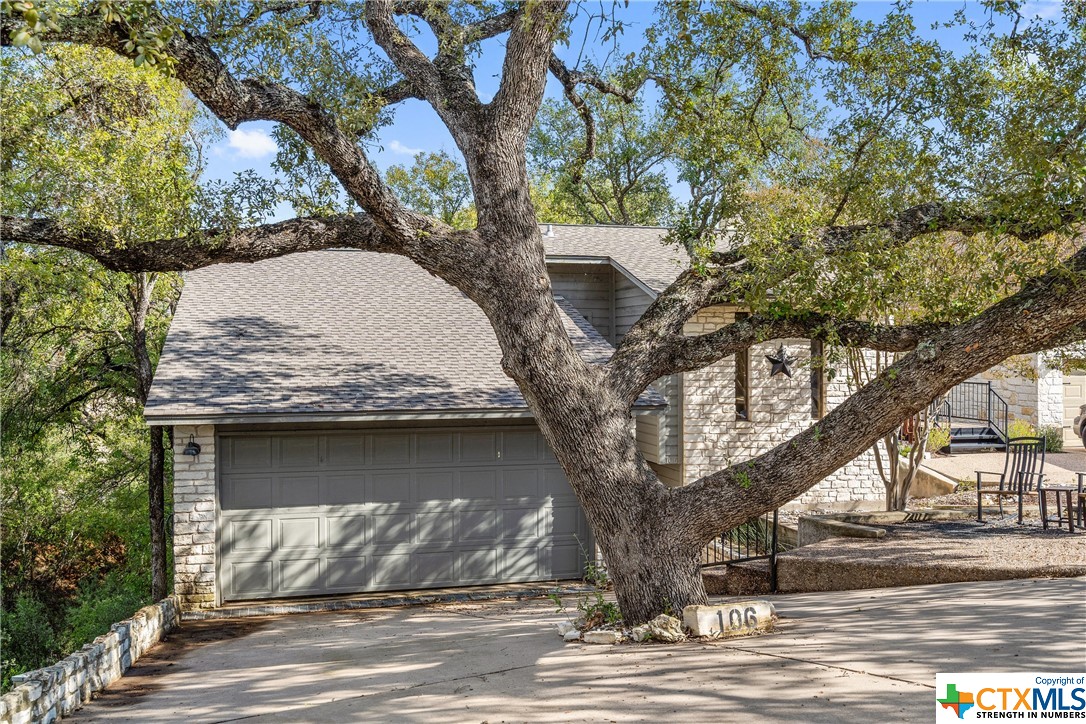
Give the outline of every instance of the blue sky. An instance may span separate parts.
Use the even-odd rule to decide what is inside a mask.
[[[370,149],[370,157],[382,171],[395,164],[409,164],[418,152],[445,150],[456,155],[455,146],[447,131],[431,108],[422,101],[408,101],[397,107],[394,123],[380,130],[378,144]],[[224,138],[210,147],[205,179],[231,179],[234,173],[250,169],[265,177],[275,176],[270,166],[276,155],[276,145],[271,135],[273,124],[259,122],[245,124],[236,131],[227,131]],[[918,32],[926,37],[938,40],[943,46],[956,52],[966,52],[970,48],[961,37],[960,29],[933,29],[933,24],[950,21],[957,10],[964,8],[971,16],[983,11],[977,2],[958,0],[916,2],[911,10]],[[655,2],[633,0],[626,9],[619,9],[623,21],[629,25],[619,43],[624,53],[637,51],[644,44],[643,33],[654,18]],[[478,91],[483,100],[487,102],[497,88],[504,38],[489,41],[477,63],[475,75]],[[1059,0],[1033,0],[1024,7],[1024,17],[1058,18],[1062,7]],[[858,2],[856,13],[860,18],[877,20],[893,8],[893,3],[880,1]],[[572,64],[580,50],[583,37],[578,36],[576,46],[560,53]],[[547,96],[561,98],[561,86],[552,78],[548,82]],[[276,210],[275,219],[289,218],[294,215],[289,206],[283,205]],[[599,45],[588,37],[585,53],[591,53]],[[686,190],[676,187],[676,198],[686,198]]]

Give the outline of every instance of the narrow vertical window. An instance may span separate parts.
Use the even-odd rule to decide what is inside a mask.
[[[749,348],[735,354],[735,402],[736,420],[750,420],[750,352]],[[740,321],[749,317],[749,313],[743,312],[736,312],[735,321]]]
[[[810,348],[811,362],[810,381],[811,403],[811,419],[820,419],[826,414],[826,374],[824,348],[822,340],[811,340]]]

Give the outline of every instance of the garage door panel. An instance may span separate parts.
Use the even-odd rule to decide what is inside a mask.
[[[357,591],[366,587],[369,583],[365,556],[341,556],[337,557],[329,557],[324,560],[324,575],[323,584],[329,591]]]
[[[467,463],[490,463],[498,460],[498,432],[480,432],[476,433],[460,433],[461,445],[460,462]]]
[[[581,536],[583,532],[582,524],[583,516],[579,507],[574,505],[559,506],[555,505],[543,513],[543,535],[565,538]]]
[[[284,508],[299,507],[317,505],[320,499],[320,476],[315,475],[293,475],[277,476],[273,482],[273,507]]]
[[[224,476],[222,488],[222,509],[227,510],[264,509],[273,507],[274,503],[272,495],[273,481],[270,474],[256,473],[258,474]]]
[[[505,462],[534,462],[540,460],[540,448],[541,438],[539,434],[533,431],[508,431],[503,433],[502,458]]]
[[[450,501],[454,499],[455,495],[456,474],[452,471],[428,471],[416,473],[415,478],[415,500],[421,503],[432,501]]]
[[[460,576],[457,569],[458,553],[454,551],[433,551],[416,553],[412,557],[414,570],[413,583],[420,586],[452,585],[459,582]]]
[[[426,545],[440,543],[454,543],[456,538],[454,515],[448,512],[436,512],[432,513],[416,513],[416,528],[417,542],[421,545]]]
[[[372,525],[371,534],[369,540],[373,545],[396,545],[413,541],[412,513],[395,513],[393,514],[376,514],[371,517]]]
[[[230,520],[225,522],[224,529],[224,547],[228,552],[247,553],[257,552],[270,554],[273,549],[273,521],[269,519],[261,519],[257,520]]]
[[[361,549],[366,543],[365,533],[367,520],[366,516],[354,514],[356,515],[330,516],[325,517],[327,533],[327,547],[334,549],[345,549],[354,548]]]
[[[279,550],[308,549],[316,550],[320,548],[320,518],[315,516],[307,518],[279,518],[279,537],[278,546]]]
[[[381,472],[368,476],[366,502],[379,503],[398,503],[411,500],[411,472]]]
[[[319,466],[319,437],[315,436],[287,436],[279,439],[279,466],[285,468],[296,467],[313,468]]]
[[[220,581],[227,600],[551,579],[578,575],[583,563],[582,548],[590,544],[582,511],[557,464],[537,430],[467,429],[462,430],[286,433],[277,435],[223,436],[219,448],[225,452],[220,477]]]
[[[499,528],[499,511],[491,509],[482,510],[467,510],[459,513],[459,541],[481,542],[483,541],[497,543]]]
[[[336,435],[327,437],[327,466],[333,468],[356,468],[365,464],[365,438],[361,435]]]
[[[385,588],[400,586],[406,587],[412,585],[412,556],[408,554],[378,554],[372,556],[373,566],[372,582],[374,587]]]
[[[402,433],[400,434],[384,434],[372,436],[373,456],[373,464],[378,465],[408,465],[412,462],[410,454],[411,446],[410,434]]]
[[[543,564],[551,570],[556,578],[581,576],[584,553],[580,544],[568,544],[564,545],[554,544],[543,551]]]
[[[321,563],[320,558],[315,557],[311,558],[300,558],[278,561],[278,589],[283,592],[296,594],[320,592],[322,586]]]
[[[474,469],[462,470],[459,475],[459,498],[470,500],[483,500],[492,501],[497,495],[498,472],[494,470]]]
[[[530,498],[539,498],[539,471],[535,468],[514,468],[501,471],[503,497],[507,499]]]
[[[500,577],[499,566],[499,551],[495,549],[482,549],[484,550],[464,551],[459,553],[458,562],[460,567],[459,577],[462,582],[479,583],[492,581]]]
[[[541,552],[539,548],[535,546],[530,547],[506,548],[502,551],[503,565],[502,575],[509,580],[523,580],[535,578],[540,575]]]
[[[224,467],[229,470],[239,470],[259,468],[266,469],[271,465],[271,458],[272,438],[266,437],[238,438],[231,439],[229,445],[225,446]]]
[[[361,473],[352,473],[348,474],[330,474],[321,476],[320,504],[324,506],[347,505],[361,505],[366,503],[365,480]]]
[[[576,502],[576,496],[573,490],[563,472],[560,468],[550,468],[543,471],[543,488],[540,492],[541,495],[550,497],[556,500],[567,500]]]
[[[523,508],[521,509],[505,509],[501,511],[502,523],[502,540],[507,541],[525,540],[533,541],[539,538],[539,511],[534,508]]]
[[[253,598],[271,595],[273,591],[273,562],[269,560],[261,561],[243,561],[232,563],[230,569],[231,592],[235,598]]]
[[[428,433],[426,434],[418,434],[416,439],[417,453],[417,462],[421,464],[430,464],[439,463],[450,464],[454,462],[454,433]]]

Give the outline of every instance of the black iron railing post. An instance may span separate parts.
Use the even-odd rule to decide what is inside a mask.
[[[778,542],[778,509],[774,509],[772,521],[772,537],[770,559],[769,563],[770,567],[770,586],[772,594],[777,592],[777,564]]]

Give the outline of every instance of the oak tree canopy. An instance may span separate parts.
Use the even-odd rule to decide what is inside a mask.
[[[2,44],[46,53],[55,43],[97,47],[169,73],[231,130],[254,120],[281,124],[280,146],[296,153],[278,162],[308,178],[335,179],[347,209],[314,203],[306,217],[253,226],[235,223],[135,242],[94,223],[51,216],[48,209],[2,219],[4,239],[78,249],[115,270],[160,271],[263,259],[312,249],[348,247],[403,255],[461,290],[487,314],[502,349],[504,371],[516,381],[585,509],[629,624],[706,599],[696,561],[700,549],[720,531],[799,496],[952,385],[1013,355],[1050,348],[1086,337],[1086,256],[1081,237],[1086,209],[1086,17],[1082,4],[1067,3],[1057,20],[1026,18],[1018,0],[990,0],[949,24],[973,49],[952,51],[917,31],[907,5],[895,5],[878,22],[858,19],[850,3],[723,0],[662,4],[635,53],[611,52],[624,29],[621,5],[602,13],[564,2],[309,1],[47,4],[3,0]],[[764,340],[787,337],[820,338],[831,344],[902,352],[898,360],[817,424],[774,449],[676,489],[665,488],[638,451],[629,426],[631,404],[659,377],[701,368]],[[616,207],[615,185],[660,173],[646,154],[659,153],[690,195],[667,212],[673,242],[689,250],[691,266],[655,300],[605,364],[584,363],[562,329],[546,269],[531,181],[539,166],[527,154],[531,134],[577,118],[581,138],[551,172],[599,213]],[[377,170],[367,149],[401,102],[424,101],[447,128],[466,167],[477,222],[464,230],[407,203]],[[683,335],[683,324],[701,309],[716,302],[747,306],[752,316],[702,336]],[[548,78],[555,79],[574,114],[550,106],[538,126]],[[500,69],[493,94],[481,94],[476,70],[484,54]],[[628,218],[637,221],[657,186],[638,186]],[[619,169],[597,162],[597,151],[631,155]],[[638,106],[625,135],[615,133],[624,103]],[[667,143],[651,141],[662,127]]]

